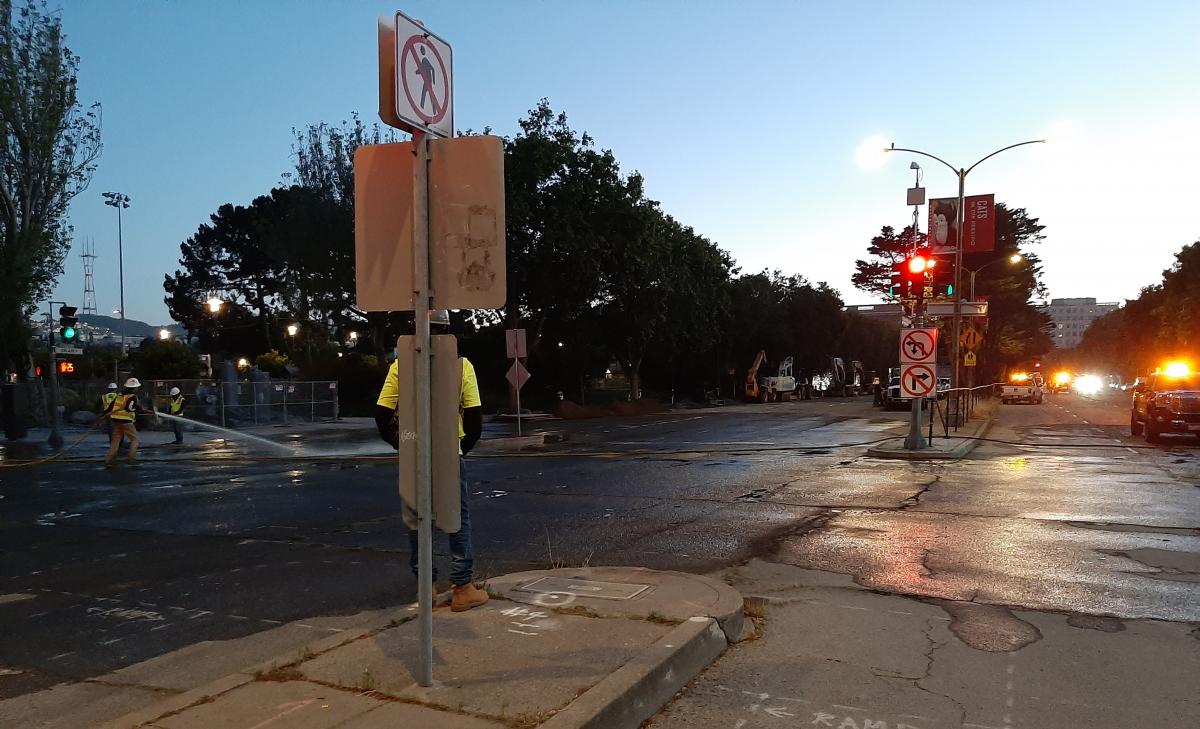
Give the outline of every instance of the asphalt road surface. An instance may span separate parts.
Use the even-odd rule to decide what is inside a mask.
[[[1019,687],[998,691],[998,707],[963,699],[1005,684],[1002,666],[995,682],[971,662],[994,654],[1025,657],[1042,645],[1040,671],[1105,673],[1084,687],[1093,708],[1115,702],[1111,680],[1134,691],[1135,672],[1170,664],[1172,674],[1128,706],[1153,713],[1154,726],[1200,726],[1195,686],[1200,685],[1200,448],[1193,436],[1151,447],[1129,436],[1125,399],[1107,392],[1102,400],[1057,394],[1043,404],[1003,406],[986,442],[963,461],[910,463],[867,458],[864,445],[895,431],[907,415],[877,412],[862,400],[832,400],[555,423],[571,437],[549,453],[470,457],[478,577],[546,566],[619,564],[720,574],[763,603],[762,638],[736,646],[656,721],[663,726],[783,726],[780,710],[793,725],[871,726],[1073,726],[1058,709],[1022,714],[1035,704]],[[280,653],[311,637],[331,634],[415,597],[391,464],[366,460],[269,462],[242,461],[228,444],[200,441],[183,452],[194,458],[105,472],[92,462],[0,470],[0,712],[28,726],[87,726]],[[892,653],[921,663],[930,641],[962,653],[961,682],[937,694],[959,703],[942,708],[919,669],[867,665],[869,657],[841,655],[811,633],[824,620],[826,635],[879,632],[903,642]],[[895,673],[871,717],[824,706],[813,715],[740,699],[758,693],[810,702],[804,693],[841,677],[838,666],[862,659],[864,669]],[[772,673],[751,668],[779,664],[797,664],[811,683],[765,687]],[[1047,615],[1089,626],[1074,643],[1030,638],[1056,635]],[[861,610],[823,610],[813,590],[837,590],[842,602],[862,601]],[[357,441],[323,446],[344,452],[379,452],[369,428]],[[1137,650],[1109,651],[1097,642],[1138,634]],[[917,615],[915,625],[887,623],[888,610]],[[871,606],[871,600],[904,601],[918,606]],[[1087,662],[1112,655],[1103,668]]]

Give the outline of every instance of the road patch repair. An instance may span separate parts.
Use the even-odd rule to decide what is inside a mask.
[[[745,632],[742,596],[730,586],[708,577],[636,568],[595,567],[524,572],[492,579],[488,582],[489,604],[460,614],[443,609],[434,613],[434,686],[418,686],[418,638],[415,608],[403,609],[372,626],[330,637],[104,725],[106,729],[200,729],[215,726],[245,728],[274,726],[363,729],[399,726],[436,726],[442,729],[567,728],[634,729],[651,716]]]

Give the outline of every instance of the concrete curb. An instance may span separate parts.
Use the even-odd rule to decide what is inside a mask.
[[[957,460],[961,459],[974,450],[996,419],[998,408],[993,406],[988,414],[976,427],[972,434],[959,436],[965,440],[953,448],[948,450],[929,449],[918,451],[912,451],[906,450],[901,447],[894,447],[884,444],[873,446],[867,449],[866,455],[872,457],[897,460]],[[904,438],[898,438],[894,440],[902,444]]]
[[[717,658],[728,645],[725,635],[715,619],[705,617],[694,617],[681,624],[625,665],[580,696],[549,720],[539,725],[538,729],[635,729],[661,709],[684,686]]]

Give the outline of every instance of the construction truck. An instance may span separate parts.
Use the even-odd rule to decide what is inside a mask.
[[[861,361],[851,361],[848,370],[843,357],[830,357],[830,369],[823,374],[824,387],[822,388],[822,395],[828,397],[851,397],[870,392],[871,387],[867,382]]]
[[[759,371],[765,362],[767,356],[765,350],[760,350],[747,374],[745,382],[745,396],[748,401],[763,403],[779,401],[798,398],[799,390],[793,372],[793,357],[789,356],[780,365],[776,376],[759,376]]]

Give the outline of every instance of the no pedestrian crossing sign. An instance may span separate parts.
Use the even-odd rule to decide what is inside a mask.
[[[395,119],[389,119],[387,113],[394,110],[381,107],[381,115],[387,123],[399,122],[397,126],[413,131],[423,131],[442,138],[452,137],[454,132],[453,117],[453,58],[450,44],[424,27],[419,21],[397,11],[392,28],[387,28],[381,18],[380,38],[381,102],[388,96],[393,96]],[[394,49],[394,54],[389,59],[384,56]]]
[[[905,364],[935,364],[937,352],[937,336],[938,330],[934,328],[914,328],[910,329],[902,329],[900,335],[900,363]]]
[[[909,398],[919,398],[931,396],[936,386],[936,375],[932,366],[923,364],[903,364],[901,370],[900,381],[902,397]]]

